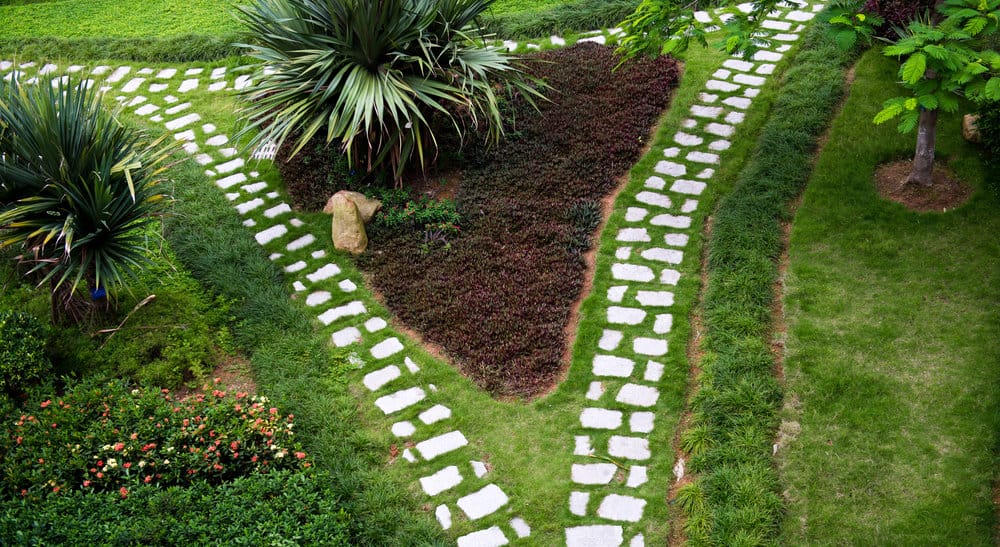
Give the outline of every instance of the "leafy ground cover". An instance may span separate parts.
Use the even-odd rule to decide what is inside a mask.
[[[876,128],[869,124],[884,99],[894,93],[895,64],[873,50],[859,63],[851,94],[832,129],[798,213],[792,234],[786,304],[788,323],[787,392],[780,466],[789,501],[782,539],[789,544],[993,544],[995,522],[992,486],[996,477],[998,414],[998,320],[996,312],[1000,297],[997,195],[983,189],[984,178],[990,176],[977,157],[977,150],[960,139],[958,116],[943,116],[939,123],[938,159],[977,191],[966,205],[944,212],[918,214],[878,197],[872,177],[879,165],[911,156],[913,138],[900,138],[892,128]]]
[[[510,140],[492,150],[472,152],[466,161],[456,198],[462,218],[461,237],[450,240],[450,249],[419,253],[424,233],[407,230],[385,235],[358,262],[370,276],[372,287],[384,296],[386,304],[403,323],[420,332],[428,341],[441,346],[478,385],[499,395],[535,395],[552,384],[562,368],[566,328],[572,305],[580,297],[586,265],[580,254],[601,218],[601,201],[611,192],[638,157],[679,76],[676,62],[666,59],[644,62],[611,75],[617,60],[609,48],[588,44],[533,56],[530,70],[554,88],[552,102],[540,104],[541,116],[533,115],[529,106],[522,105]]]

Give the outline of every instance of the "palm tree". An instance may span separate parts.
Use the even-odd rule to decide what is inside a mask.
[[[60,304],[64,307],[82,281],[98,291],[124,284],[132,268],[146,262],[143,230],[166,201],[158,178],[171,151],[120,124],[101,104],[100,97],[84,82],[74,85],[65,79],[25,86],[16,83],[0,86],[0,247],[21,246],[19,260],[32,266],[29,273],[41,273],[41,284],[51,283],[54,319],[59,317]]]
[[[519,92],[531,99],[541,97],[530,78],[500,49],[486,46],[475,21],[494,0],[258,0],[249,7],[238,7],[254,43],[243,45],[251,56],[262,61],[253,79],[257,83],[244,89],[246,126],[239,135],[252,135],[250,146],[269,141],[280,144],[290,137],[296,138],[293,156],[315,135],[324,133],[326,143],[336,142],[347,154],[352,166],[370,171],[389,166],[397,182],[414,155],[425,168],[427,158],[437,145],[431,116],[440,114],[461,136],[467,129],[485,128],[489,139],[498,140],[503,129],[497,94],[504,89]]]

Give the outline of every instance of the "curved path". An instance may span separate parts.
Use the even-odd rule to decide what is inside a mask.
[[[649,152],[662,156],[640,190],[617,198],[629,226],[618,231],[614,262],[607,273],[614,280],[606,296],[606,323],[592,363],[592,380],[586,393],[579,394],[585,404],[571,451],[575,460],[566,476],[574,485],[568,500],[569,518],[564,527],[567,546],[643,545],[644,511],[648,503],[663,503],[670,477],[648,475],[647,464],[663,446],[650,446],[664,365],[656,361],[668,352],[667,336],[674,320],[670,310],[680,273],[671,267],[680,263],[694,227],[690,216],[695,210],[745,112],[800,32],[822,7],[822,2],[800,2],[799,8],[774,12],[764,25],[778,32],[772,49],[758,52],[751,61],[728,58],[713,76],[670,143]],[[194,92],[225,93],[251,85],[248,76],[225,67],[152,69],[129,66],[68,66],[0,61],[0,78],[36,83],[38,77],[78,73],[136,114],[162,126],[174,136],[236,209],[257,242],[290,277],[295,294],[311,309],[334,345],[356,349],[350,358],[365,371],[361,381],[380,413],[396,419],[390,430],[406,446],[398,456],[410,463],[441,527],[448,529],[459,511],[479,528],[458,538],[458,545],[483,547],[531,541],[531,523],[509,513],[511,497],[492,480],[490,467],[479,459],[469,439],[453,425],[448,395],[421,377],[422,363],[388,327],[387,319],[371,312],[358,294],[359,289],[295,215],[289,204],[250,165],[251,160],[271,160],[275,153],[272,145],[243,158],[224,133],[184,100]],[[649,481],[663,484],[662,495],[650,500],[635,495],[635,489]],[[698,18],[706,22],[717,21],[712,14],[699,11]],[[642,334],[628,337],[622,331],[636,332],[633,325],[641,325]],[[603,43],[604,33],[584,39]],[[678,480],[683,473],[682,460],[675,468]],[[562,38],[551,37],[550,44],[564,45]],[[611,480],[625,469],[625,481]],[[455,493],[459,484],[465,495]]]

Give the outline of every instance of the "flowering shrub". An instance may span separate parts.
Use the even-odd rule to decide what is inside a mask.
[[[34,399],[23,411],[6,414],[0,446],[0,493],[4,497],[32,497],[72,490],[116,492],[124,499],[136,485],[187,485],[197,481],[217,484],[243,476],[280,469],[301,470],[311,465],[294,439],[293,416],[280,414],[265,398],[216,390],[209,394],[179,399],[168,391],[132,387],[120,380],[100,385],[79,384],[59,398]]]
[[[46,329],[40,321],[31,315],[23,312],[3,309],[0,313],[0,391],[8,391],[22,389],[26,383],[42,377],[52,366],[45,354],[45,343]]]

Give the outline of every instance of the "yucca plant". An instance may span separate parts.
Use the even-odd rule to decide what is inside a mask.
[[[462,137],[468,130],[481,131],[494,142],[503,132],[498,92],[519,92],[529,99],[540,98],[540,83],[528,77],[514,60],[497,48],[486,45],[475,21],[494,0],[256,0],[252,5],[239,7],[240,17],[248,29],[252,44],[243,44],[249,55],[261,61],[253,77],[254,84],[243,90],[245,126],[239,136],[250,136],[249,146],[295,138],[292,156],[317,134],[342,148],[354,168],[371,171],[389,168],[398,184],[406,167],[416,158],[423,169],[437,149],[435,114]]]
[[[32,85],[12,84],[0,86],[0,247],[20,246],[19,260],[30,265],[29,274],[38,273],[52,288],[54,318],[82,282],[97,291],[123,285],[134,267],[146,262],[144,229],[166,201],[159,176],[171,150],[118,123],[113,114],[103,109],[100,98],[84,81],[74,85],[66,79]]]

